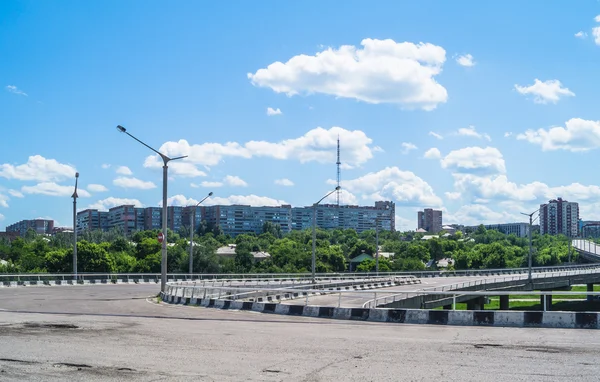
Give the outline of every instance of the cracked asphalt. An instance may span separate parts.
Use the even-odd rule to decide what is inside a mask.
[[[158,292],[157,285],[101,285],[92,286],[0,288],[0,381],[337,381],[597,381],[599,370],[597,354],[600,349],[600,331],[588,330],[461,327],[375,323],[274,315],[162,304],[150,297]]]

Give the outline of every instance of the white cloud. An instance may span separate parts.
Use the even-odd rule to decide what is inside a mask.
[[[474,126],[469,126],[465,128],[459,128],[457,132],[458,135],[463,136],[468,136],[486,140],[491,142],[491,138],[488,134],[482,133],[477,132]]]
[[[109,164],[103,164],[101,165],[102,169],[107,169],[111,167],[111,165]]]
[[[594,27],[592,30],[592,34],[594,37],[594,41],[596,45],[600,45],[600,27]]]
[[[149,181],[144,181],[136,178],[128,177],[119,177],[113,180],[113,184],[120,187],[126,188],[145,189],[143,190],[156,188],[156,186],[153,182]]]
[[[460,65],[466,67],[471,67],[475,65],[476,64],[471,54],[464,54],[466,55],[461,55],[456,58],[456,62]]]
[[[540,145],[543,151],[557,150],[561,149],[575,152],[580,151],[588,151],[600,147],[600,121],[585,120],[580,118],[572,118],[565,123],[565,127],[553,127],[548,129],[528,130],[524,133],[518,135],[516,139],[525,140],[534,144]]]
[[[12,196],[20,198],[23,198],[24,196],[20,191],[12,189],[10,189],[9,188],[8,193]]]
[[[223,180],[224,183],[230,186],[239,187],[246,187],[248,186],[247,182],[246,182],[240,178],[241,177],[235,176],[227,175]]]
[[[398,43],[392,40],[365,39],[361,41],[362,49],[349,45],[342,46],[338,49],[328,48],[312,56],[303,54],[291,58],[286,63],[275,62],[253,74],[248,72],[248,77],[255,86],[267,87],[278,93],[284,93],[289,95],[321,93],[338,97],[355,99],[369,103],[395,103],[407,108],[421,108],[425,110],[435,109],[438,104],[446,102],[448,96],[445,88],[437,82],[434,77],[439,74],[446,59],[445,50],[441,47],[427,43],[414,44],[409,42]]]
[[[428,159],[437,159],[441,158],[441,154],[440,150],[434,147],[429,149],[425,152],[424,157]]]
[[[0,194],[0,207],[8,208],[9,207],[8,203],[7,203],[9,199],[6,195]]]
[[[59,185],[59,184],[52,182],[43,182],[37,184],[33,186],[23,186],[21,189],[22,192],[28,194],[39,194],[53,196],[62,196],[64,197],[73,195],[74,190],[74,186]],[[90,197],[89,192],[84,189],[78,189],[77,192],[79,197]]]
[[[506,173],[505,163],[503,156],[499,150],[493,147],[488,147],[484,148],[478,147],[467,147],[461,149],[452,151],[441,160],[441,164],[443,168],[452,170],[456,172],[467,173]]]
[[[25,96],[27,96],[27,94],[23,91],[17,88],[16,86],[12,85],[8,85],[4,88],[8,91],[14,94]]]
[[[359,203],[358,198],[352,193],[347,190],[341,188],[340,193],[340,205],[358,205]],[[332,204],[336,202],[336,193],[333,193],[329,198],[325,199],[326,202]]]
[[[401,146],[403,147],[402,152],[403,154],[407,154],[412,150],[416,150],[417,148],[417,146],[412,143],[406,142],[402,142]]]
[[[88,190],[92,192],[105,192],[109,190],[104,186],[100,184],[89,184],[87,187]]]
[[[126,166],[120,166],[116,169],[116,173],[119,174],[129,176],[133,174],[133,172]]]
[[[461,195],[461,193],[459,192],[445,192],[446,198],[450,200],[455,200],[460,199]]]
[[[320,163],[334,163],[336,158],[337,139],[339,135],[341,146],[341,154],[344,159],[344,168],[352,168],[361,165],[371,159],[376,148],[372,146],[372,140],[363,131],[357,130],[351,131],[338,127],[333,127],[328,130],[318,127],[308,132],[303,136],[278,142],[256,141],[249,141],[242,145],[236,142],[218,143],[207,143],[191,145],[185,140],[167,142],[161,146],[159,151],[171,157],[188,155],[182,162],[170,164],[170,168],[176,170],[177,165],[189,164],[210,166],[218,164],[225,157],[251,158],[256,157],[268,157],[281,160],[297,160],[303,163],[314,161]],[[143,166],[153,168],[162,168],[163,163],[157,155],[147,157]]]
[[[140,201],[136,199],[122,198],[108,197],[108,198],[100,200],[86,207],[86,209],[95,209],[105,211],[111,208],[116,206],[127,205],[133,205],[136,207],[145,207]]]
[[[53,159],[47,159],[39,155],[29,156],[27,163],[19,165],[3,164],[0,165],[0,177],[11,179],[42,182],[59,181],[69,178],[74,177],[76,171],[74,167],[70,165],[60,163]]]
[[[275,199],[269,197],[259,196],[251,194],[252,195],[232,195],[228,197],[209,197],[202,205],[240,205],[263,206],[279,206],[285,204],[289,204],[284,201]],[[181,206],[194,205],[198,203],[197,199],[188,198],[183,195],[176,195],[167,199],[167,205],[177,205]],[[159,201],[157,205],[162,206],[162,201]]]
[[[432,131],[429,131],[428,135],[429,135],[441,140],[442,138],[443,140],[443,136],[439,134]]]
[[[278,179],[273,182],[277,185],[286,186],[294,186],[294,183],[290,180],[286,178],[282,178],[284,179]]]
[[[279,115],[283,114],[281,110],[279,108],[275,109],[268,107],[266,113],[268,116],[272,116]]]
[[[200,185],[201,187],[214,188],[222,187],[224,185],[222,182],[214,181],[202,181]]]
[[[3,221],[5,218],[5,216],[1,214],[0,215],[0,221]]]
[[[556,103],[560,100],[561,97],[568,96],[575,96],[575,94],[567,88],[562,86],[561,82],[558,80],[548,80],[543,82],[536,78],[533,85],[525,86],[515,85],[515,89],[521,94],[526,95],[530,94],[534,96],[534,102],[539,104]]]
[[[498,203],[514,203],[509,207],[513,210],[517,208],[522,208],[524,202],[531,208],[537,204],[558,197],[562,197],[567,200],[579,201],[583,206],[594,202],[600,202],[600,187],[593,185],[583,185],[579,183],[573,183],[568,185],[558,186],[550,186],[544,183],[537,181],[525,184],[518,184],[509,181],[506,175],[489,176],[483,177],[467,174],[453,174],[455,180],[454,184],[457,191],[465,199],[475,201],[482,204],[488,203],[492,203],[496,206],[501,207]]]
[[[491,209],[487,206],[479,204],[463,205],[453,214],[448,214],[444,217],[446,221],[451,224],[453,223],[473,226],[481,224],[491,224],[523,221],[523,217],[518,215],[519,211],[514,212],[509,212],[505,210],[498,212]]]
[[[574,35],[574,36],[578,38],[584,39],[588,36],[586,32],[580,31],[578,32]]]
[[[600,23],[600,15],[598,15],[593,19],[597,22]]]
[[[505,138],[507,138],[513,135],[513,133],[511,132],[505,132],[504,135]]]
[[[362,194],[362,199],[373,200],[394,200],[396,203],[407,206],[441,206],[443,201],[436,195],[430,185],[422,179],[410,171],[403,171],[396,167],[388,167],[378,172],[372,172],[358,178],[341,182],[342,190],[346,190],[355,194]],[[337,181],[328,179],[327,184],[336,185]]]

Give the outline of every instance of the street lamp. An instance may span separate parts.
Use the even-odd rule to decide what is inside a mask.
[[[541,204],[540,208],[529,214],[520,212],[522,213],[521,214],[529,217],[529,244],[528,265],[528,279],[531,284],[532,280],[532,233],[533,215],[542,209],[547,204]]]
[[[338,185],[334,190],[330,192],[323,197],[317,202],[313,204],[312,229],[312,283],[315,284],[316,282],[316,210],[319,203],[335,192],[342,188]]]
[[[190,233],[189,266],[189,270],[190,276],[193,272],[193,248],[194,226],[194,222],[195,214],[197,207],[209,197],[213,195],[213,192],[209,192],[209,193],[205,198],[198,202],[194,208],[193,207],[193,212],[190,213]]]
[[[377,216],[375,220],[376,224],[376,276],[379,276],[379,230],[379,224],[380,218],[378,217]]]
[[[122,126],[118,124],[117,130],[128,135],[135,140],[159,155],[162,159],[164,164],[163,167],[163,179],[162,212],[162,230],[163,238],[161,252],[162,256],[161,265],[161,291],[165,291],[167,276],[167,198],[167,191],[168,169],[168,162],[174,160],[186,158],[188,156],[183,156],[171,158],[161,153],[132,135]]]
[[[76,214],[76,206],[77,202],[76,201],[78,197],[77,191],[78,185],[78,179],[80,173],[76,172],[75,177],[76,181],[75,184],[74,193],[72,194],[73,202],[73,242],[74,246],[73,253],[73,270],[74,280],[77,280],[77,237]]]

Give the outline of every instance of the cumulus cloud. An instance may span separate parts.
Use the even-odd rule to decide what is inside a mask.
[[[457,192],[445,192],[445,195],[447,199],[451,200],[455,200],[460,199],[461,195],[461,193]]]
[[[491,147],[467,147],[461,149],[452,151],[441,160],[442,167],[460,173],[506,173],[505,163],[503,156],[497,148]]]
[[[476,204],[475,204],[461,206],[454,214],[448,214],[444,217],[447,222],[473,226],[481,224],[492,224],[523,221],[522,217],[518,215],[518,212],[509,212],[509,210],[503,210],[500,212],[495,211],[485,205]]]
[[[548,80],[543,82],[536,78],[533,85],[527,86],[521,86],[516,83],[515,88],[520,94],[527,95],[533,95],[534,103],[542,104],[553,103],[557,103],[561,98],[569,96],[575,96],[575,94],[567,88],[562,86],[561,82],[558,80]]]
[[[247,182],[246,182],[239,177],[237,176],[227,175],[223,180],[224,183],[230,186],[237,187],[246,187],[248,186]]]
[[[124,205],[133,205],[140,208],[145,206],[137,199],[123,198],[109,197],[98,201],[87,206],[86,209],[95,209],[103,211],[107,211],[109,209],[113,207]]]
[[[16,86],[12,85],[8,85],[4,88],[9,92],[18,95],[27,96],[27,94],[23,91],[17,88]]]
[[[88,190],[92,192],[105,192],[109,190],[104,186],[100,184],[89,184],[87,187]]]
[[[476,138],[480,139],[484,139],[488,141],[491,141],[491,137],[487,134],[485,133],[481,133],[477,132],[475,127],[473,126],[469,126],[467,127],[458,129],[457,134],[460,136],[467,136]]]
[[[586,32],[580,31],[578,32],[574,35],[574,36],[578,38],[584,39],[588,36]]]
[[[103,169],[107,169],[111,167],[111,165],[109,164],[102,164],[101,167]]]
[[[8,208],[9,207],[8,202],[9,198],[7,196],[0,193],[0,207]]]
[[[60,181],[69,178],[74,178],[76,171],[74,167],[70,165],[60,163],[54,159],[47,159],[40,155],[29,156],[27,163],[19,165],[6,164],[0,164],[0,177],[19,180],[43,182]]]
[[[21,189],[22,192],[26,194],[39,194],[51,196],[58,196],[69,197],[73,194],[74,190],[74,186],[70,186],[60,185],[54,182],[43,182],[37,184],[33,186],[23,186]],[[91,197],[90,193],[84,189],[78,189],[77,192],[79,197]]]
[[[406,206],[441,206],[443,201],[435,194],[431,186],[425,181],[410,171],[403,171],[396,167],[388,167],[377,172],[372,172],[358,178],[341,182],[342,189],[362,196],[362,199],[374,201],[379,200],[394,200],[398,204]],[[338,181],[332,180],[327,180],[328,184],[336,185]]]
[[[228,197],[209,197],[202,205],[240,205],[263,206],[279,206],[285,204],[289,204],[284,201],[262,196],[252,195],[232,195]],[[192,198],[188,198],[180,194],[171,197],[167,199],[167,204],[181,206],[194,205],[198,203],[198,200]],[[162,201],[159,201],[157,205],[162,206]]]
[[[268,107],[266,113],[268,116],[272,116],[279,115],[283,114],[281,110],[278,108],[274,109],[270,107]]]
[[[600,46],[600,27],[594,27],[592,30],[592,36],[593,34],[595,44]]]
[[[236,142],[218,143],[207,143],[190,145],[187,140],[180,140],[176,142],[167,142],[161,146],[159,151],[171,157],[188,155],[182,162],[170,164],[170,169],[176,170],[170,174],[178,175],[176,165],[183,165],[193,166],[200,165],[211,166],[216,165],[226,157],[250,158],[257,157],[267,157],[282,160],[297,160],[303,163],[314,161],[320,163],[330,163],[335,162],[338,136],[341,142],[341,154],[344,159],[343,168],[353,168],[361,165],[371,159],[376,148],[372,146],[372,140],[363,131],[357,130],[351,131],[338,127],[333,127],[328,130],[318,127],[299,137],[276,142],[260,141],[249,141],[242,145]],[[146,158],[144,166],[150,168],[162,168],[163,164],[157,154]]]
[[[286,186],[294,186],[294,183],[290,180],[286,178],[282,178],[284,179],[278,179],[273,182],[277,185]]]
[[[214,181],[204,181],[199,184],[201,185],[194,184],[190,185],[195,188],[201,187],[214,188],[222,187],[224,185],[222,182]]]
[[[513,134],[512,132],[505,132],[504,135],[505,138],[511,137]]]
[[[524,133],[517,135],[517,140],[525,140],[531,143],[541,146],[543,151],[564,150],[576,152],[579,151],[588,151],[600,147],[600,121],[585,120],[580,118],[572,118],[565,123],[565,127],[553,127],[548,129],[528,130]]]
[[[440,150],[434,147],[429,149],[425,152],[424,157],[428,159],[437,159],[441,158],[441,154]]]
[[[470,54],[464,54],[466,55],[461,55],[456,58],[456,62],[460,65],[466,67],[471,67],[475,65],[474,57]]]
[[[443,140],[443,136],[439,134],[432,131],[429,131],[428,135],[429,135],[441,140],[442,138]]]
[[[129,176],[133,174],[133,172],[126,166],[120,166],[116,169],[116,173],[119,174]]]
[[[402,152],[403,154],[407,154],[412,150],[416,150],[417,148],[417,146],[412,143],[406,142],[402,142],[401,147],[402,145]]]
[[[114,185],[124,188],[129,188],[140,189],[144,190],[156,188],[156,186],[153,182],[149,181],[144,181],[136,178],[130,177],[119,177],[113,180]]]
[[[9,189],[8,192],[11,196],[19,198],[23,198],[24,196],[20,191],[12,189]]]
[[[446,102],[448,96],[445,88],[434,79],[441,71],[446,58],[446,52],[442,47],[427,43],[414,44],[409,42],[398,43],[391,39],[381,40],[367,38],[361,41],[362,48],[346,44],[338,49],[328,48],[313,55],[300,54],[291,58],[285,63],[275,62],[253,74],[248,72],[248,77],[254,86],[267,87],[278,93],[284,93],[289,95],[321,93],[343,98],[349,98],[373,104],[386,103],[398,104],[406,108],[420,108],[426,110],[434,110],[438,104]]]

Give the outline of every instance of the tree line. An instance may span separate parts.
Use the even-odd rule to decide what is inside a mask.
[[[526,267],[529,248],[528,239],[501,233],[481,226],[473,232],[466,234],[459,232],[444,237],[443,233],[425,241],[421,233],[379,231],[380,252],[393,253],[389,258],[380,257],[379,268],[380,272],[426,270],[426,264],[433,260],[432,269],[436,269],[435,261],[444,258],[451,258],[455,261],[448,269],[473,269]],[[278,225],[268,222],[264,224],[261,234],[242,234],[232,238],[222,232],[219,227],[211,227],[203,222],[195,233],[193,251],[193,271],[197,273],[293,273],[310,271],[312,254],[312,230],[294,231],[284,235]],[[158,230],[139,231],[127,237],[118,228],[107,232],[88,231],[78,237],[78,271],[104,273],[160,273],[161,261],[161,245],[157,240]],[[38,235],[31,229],[24,237],[0,241],[0,273],[72,273],[72,235],[63,232],[52,236]],[[362,254],[376,256],[376,232],[372,230],[359,233],[351,229],[318,230],[316,237],[316,272],[343,272],[348,270],[350,261]],[[533,266],[550,266],[565,263],[569,257],[569,239],[564,236],[540,235],[533,233]],[[189,233],[185,227],[179,232],[168,231],[168,273],[187,273],[189,269]],[[235,243],[235,257],[224,257],[217,254],[217,248]],[[375,271],[375,260],[367,259],[356,266],[356,271]],[[270,256],[263,260],[256,260],[252,252],[268,252]],[[577,254],[573,251],[573,262],[577,260]]]

